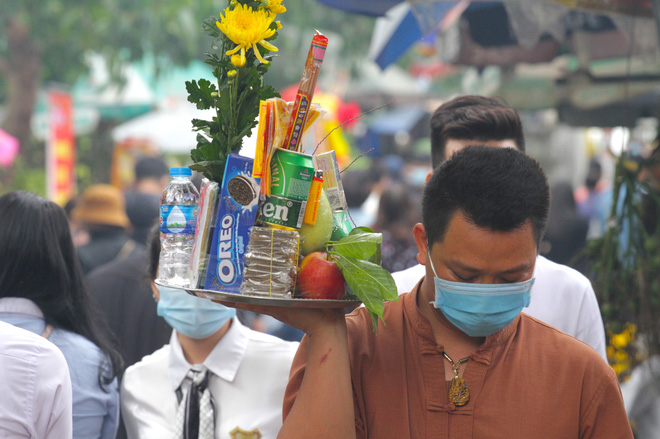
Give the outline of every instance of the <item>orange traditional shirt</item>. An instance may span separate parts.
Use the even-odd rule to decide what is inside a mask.
[[[442,355],[443,347],[436,342],[430,325],[417,306],[416,291],[399,296],[399,302],[386,303],[384,316],[386,325],[381,324],[377,336],[372,330],[371,322],[365,308],[359,308],[347,317],[348,334],[357,438],[466,438],[598,439],[633,438],[616,377],[613,371],[591,347],[534,318],[521,313],[510,325],[487,338],[482,346],[469,357],[462,376],[469,388],[470,400],[465,406],[457,407],[448,400],[448,383],[445,379],[444,367],[450,367]],[[290,411],[303,378],[308,341],[304,338],[293,363],[284,402],[284,419]]]

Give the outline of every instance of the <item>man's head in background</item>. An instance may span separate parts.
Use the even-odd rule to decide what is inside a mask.
[[[160,197],[164,188],[169,182],[169,168],[166,162],[160,157],[145,156],[139,159],[136,164],[134,169],[135,175],[135,190],[139,192],[152,194]]]
[[[132,238],[136,241],[146,245],[150,227],[159,216],[160,198],[164,189],[170,181],[169,168],[166,162],[160,157],[144,156],[137,161],[134,169],[135,173],[134,187],[125,194],[126,212],[133,228]]]
[[[434,170],[456,152],[469,145],[480,145],[515,148],[525,153],[525,143],[522,125],[518,113],[502,101],[497,99],[480,96],[467,95],[458,97],[446,102],[436,109],[431,118],[431,151],[432,163]]]

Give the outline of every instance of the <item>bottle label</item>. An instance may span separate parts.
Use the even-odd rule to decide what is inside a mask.
[[[187,234],[194,234],[196,226],[198,211],[198,205],[161,205],[160,226],[161,233],[178,234],[182,233]]]

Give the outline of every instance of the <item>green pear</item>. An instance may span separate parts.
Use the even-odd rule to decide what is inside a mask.
[[[299,231],[301,247],[301,255],[305,256],[316,251],[325,251],[325,243],[330,240],[333,229],[333,219],[331,207],[324,189],[322,191],[318,209],[317,219],[315,225],[304,224]]]

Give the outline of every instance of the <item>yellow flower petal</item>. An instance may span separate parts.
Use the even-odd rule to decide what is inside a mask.
[[[262,57],[256,45],[254,45],[253,48],[255,55],[260,62],[264,64],[269,64],[269,62]]]
[[[268,50],[273,52],[277,52],[279,49],[275,46],[273,45],[269,42],[265,40],[262,40],[258,43]]]
[[[226,52],[226,55],[230,56],[234,54],[240,50],[241,48],[242,50],[242,46],[238,45],[235,48],[230,50]]]

